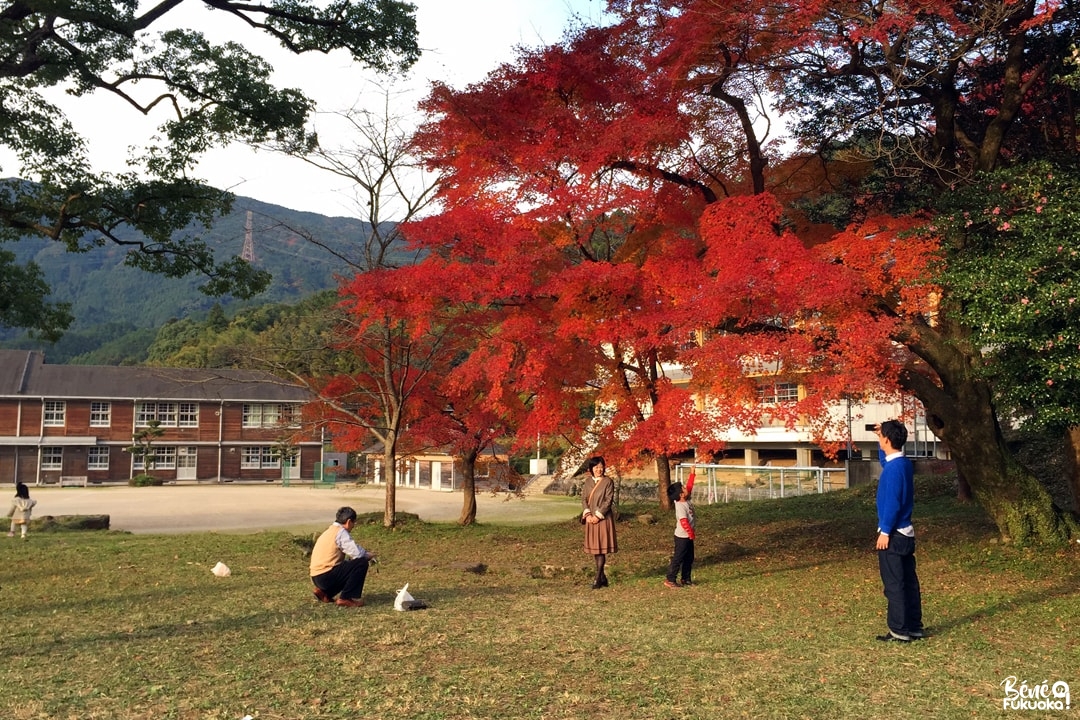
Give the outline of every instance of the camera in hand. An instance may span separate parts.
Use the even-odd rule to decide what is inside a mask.
[[[865,430],[871,432],[877,432],[878,427],[878,423],[867,423],[865,426]]]

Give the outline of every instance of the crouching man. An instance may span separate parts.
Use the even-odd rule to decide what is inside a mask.
[[[376,556],[357,544],[350,535],[358,514],[350,507],[342,507],[337,512],[335,522],[318,537],[311,554],[310,575],[315,588],[313,594],[318,601],[327,603],[332,602],[344,607],[359,607],[364,605],[361,597],[370,561]],[[340,593],[339,598],[333,598]]]

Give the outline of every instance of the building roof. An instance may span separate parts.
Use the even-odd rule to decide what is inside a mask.
[[[422,448],[405,451],[398,450],[397,457],[401,458],[408,457],[421,457],[425,458],[436,457],[458,457],[449,446],[438,447],[430,446]],[[508,448],[500,443],[495,443],[494,448],[490,447],[478,455],[477,462],[490,460],[507,461],[509,457]],[[361,455],[382,456],[384,452],[384,443],[378,441],[359,451]]]
[[[20,350],[0,350],[0,398],[38,397],[51,399],[160,400],[288,402],[306,402],[312,398],[307,390],[262,371],[226,369],[165,368],[134,366],[47,365],[41,352]]]

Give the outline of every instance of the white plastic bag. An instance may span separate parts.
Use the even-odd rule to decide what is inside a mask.
[[[407,582],[398,592],[395,600],[394,607],[396,611],[403,611],[409,609],[409,604],[413,602],[414,598],[408,591],[409,584]]]
[[[427,604],[424,600],[414,598],[408,591],[408,582],[406,585],[399,590],[394,605],[396,610],[400,611],[419,610],[428,608]]]
[[[214,575],[218,577],[228,577],[231,575],[231,571],[229,567],[222,562],[218,562],[211,570]]]

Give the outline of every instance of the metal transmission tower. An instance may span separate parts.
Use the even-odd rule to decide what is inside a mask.
[[[241,258],[249,263],[253,263],[255,259],[253,233],[252,222],[253,214],[250,210],[246,212],[245,232],[244,241],[242,249]]]

